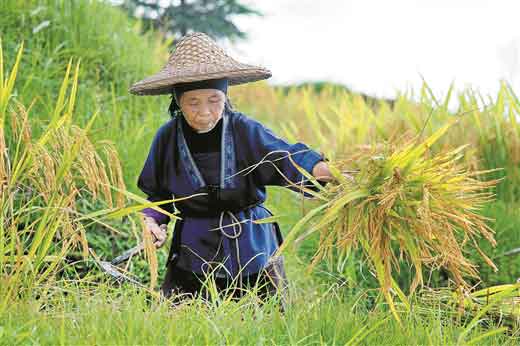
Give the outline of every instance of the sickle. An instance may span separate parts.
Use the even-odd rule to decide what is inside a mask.
[[[136,246],[128,250],[127,250],[120,255],[114,258],[110,263],[111,265],[115,266],[127,260],[131,257],[140,252],[144,247],[144,243],[142,242]]]
[[[91,249],[89,249],[95,261],[102,270],[107,274],[114,278],[119,283],[126,281],[141,287],[145,287],[144,285],[127,275],[122,272],[120,268],[117,267],[117,265],[126,261],[133,256],[141,251],[144,247],[144,243],[141,243],[134,247],[124,252],[120,255],[116,257],[110,262],[106,261],[101,261],[95,254]]]

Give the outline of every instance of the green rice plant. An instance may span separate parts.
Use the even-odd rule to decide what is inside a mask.
[[[0,155],[2,156],[6,153],[5,132],[4,127],[7,110],[7,106],[10,100],[16,77],[23,49],[23,43],[19,48],[15,63],[12,70],[4,80],[4,69],[3,56],[2,41],[0,36]],[[6,182],[6,168],[3,159],[0,168],[0,183],[2,188]]]
[[[3,149],[0,156],[1,177],[0,214],[0,297],[0,310],[4,309],[14,296],[23,294],[53,277],[69,250],[78,246],[86,259],[88,255],[88,245],[85,235],[85,228],[77,219],[80,212],[76,202],[85,198],[104,200],[109,208],[123,208],[120,192],[115,193],[108,186],[114,186],[122,190],[124,185],[119,161],[112,145],[107,142],[95,146],[88,137],[88,133],[96,117],[94,115],[85,128],[78,127],[70,121],[73,113],[78,81],[79,62],[71,79],[72,61],[68,65],[56,103],[54,116],[40,136],[34,136],[29,125],[29,110],[11,97],[22,51],[21,46],[17,59],[10,73],[4,80],[3,65],[0,69],[0,102],[2,107],[0,141]],[[99,147],[109,154],[107,160],[98,153]],[[0,47],[0,63],[4,61]]]
[[[298,236],[297,242],[316,232],[320,233],[319,244],[310,268],[320,261],[339,252],[347,255],[355,249],[360,248],[372,267],[379,282],[381,290],[394,314],[398,318],[391,294],[396,293],[403,302],[407,302],[405,295],[395,282],[395,276],[399,269],[401,261],[407,261],[414,269],[415,274],[409,293],[424,283],[422,272],[425,265],[431,268],[445,268],[458,286],[467,287],[466,277],[478,277],[477,269],[464,253],[464,248],[469,246],[476,249],[488,264],[496,270],[493,263],[479,248],[479,239],[484,238],[494,246],[493,230],[486,223],[487,219],[478,213],[482,206],[493,199],[493,194],[489,189],[496,185],[497,180],[485,180],[486,171],[471,171],[461,162],[464,147],[443,151],[431,156],[429,149],[452,126],[456,118],[424,140],[415,139],[400,145],[358,151],[358,155],[345,160],[331,162],[331,171],[338,181],[325,187],[315,184],[321,190],[315,195],[325,202],[307,213],[290,231],[280,252]],[[347,179],[340,173],[352,169],[357,170],[354,181]],[[314,178],[307,173],[309,180]],[[301,234],[303,228],[308,229]]]

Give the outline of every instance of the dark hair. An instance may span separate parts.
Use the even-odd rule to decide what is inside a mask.
[[[170,117],[174,118],[176,116],[181,113],[180,107],[176,104],[174,95],[172,92],[171,97],[172,99],[169,107],[168,110]],[[225,105],[224,106],[224,110],[225,112],[229,112],[234,110],[233,106],[228,96],[226,95]]]

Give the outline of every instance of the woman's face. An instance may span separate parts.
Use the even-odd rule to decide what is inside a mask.
[[[224,110],[225,100],[226,99],[225,95],[221,90],[215,89],[197,89],[182,93],[180,101],[180,107],[189,125],[198,132],[202,133],[210,131],[221,118]]]

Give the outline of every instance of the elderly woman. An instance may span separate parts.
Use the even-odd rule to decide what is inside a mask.
[[[264,68],[240,63],[230,57],[205,34],[194,33],[181,38],[166,65],[160,72],[133,85],[129,91],[139,95],[171,94],[173,98],[169,110],[172,118],[159,128],[154,138],[147,158],[138,180],[138,186],[152,202],[192,196],[174,204],[162,204],[160,208],[170,213],[179,212],[180,220],[176,220],[167,265],[167,273],[161,288],[165,297],[181,293],[197,294],[202,292],[202,282],[209,273],[213,273],[218,290],[260,283],[260,294],[264,296],[279,293],[284,286],[285,278],[282,256],[273,260],[272,256],[283,240],[277,223],[260,223],[255,221],[273,216],[263,205],[266,198],[266,186],[271,185],[293,187],[307,180],[291,161],[323,181],[331,180],[330,172],[322,156],[301,143],[289,144],[258,122],[232,108],[227,97],[228,86],[269,78],[272,74]],[[143,209],[146,229],[156,237],[156,247],[162,246],[166,238],[166,226],[170,220],[167,214],[151,208]]]

